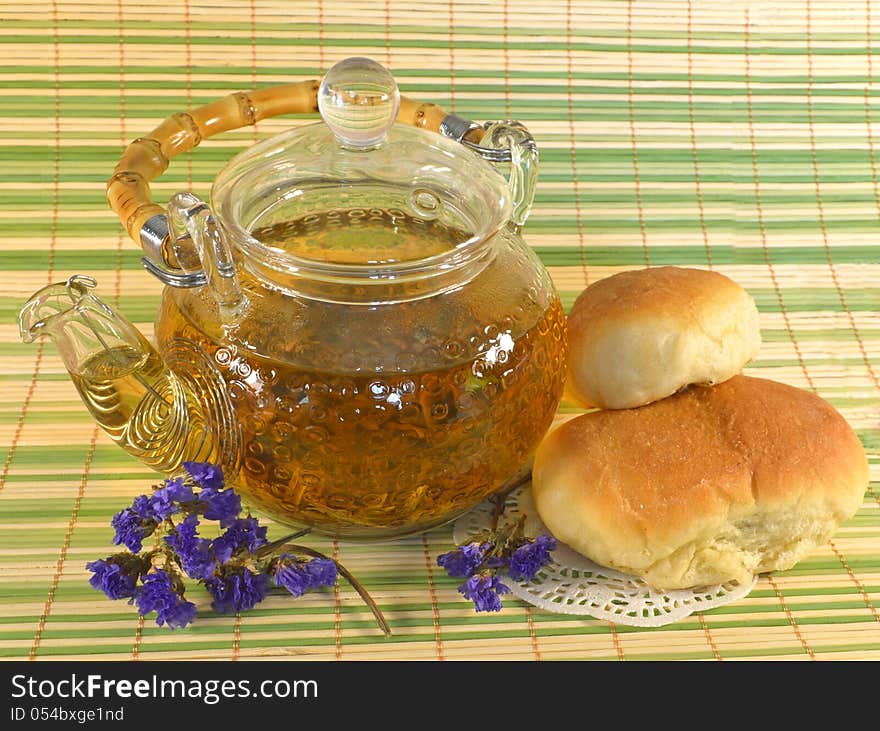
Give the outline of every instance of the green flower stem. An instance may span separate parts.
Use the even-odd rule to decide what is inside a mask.
[[[311,532],[311,528],[305,528],[301,530],[266,544],[253,553],[253,558],[258,559],[270,554],[290,541],[305,536]]]
[[[327,559],[333,561],[338,570],[358,593],[367,606],[369,607],[385,637],[390,637],[392,633],[390,626],[378,606],[369,594],[364,586],[338,561],[314,549],[305,546],[293,544],[286,544],[285,548],[297,553],[302,553],[317,558]]]
[[[496,494],[491,499],[494,504],[494,510],[491,528],[492,533],[496,531],[498,527],[498,523],[503,512],[506,499],[509,494],[520,487],[531,481],[531,470],[521,478],[509,486],[502,492]]]

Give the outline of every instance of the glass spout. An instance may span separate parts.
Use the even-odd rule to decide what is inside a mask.
[[[84,403],[95,420],[117,444],[149,466],[161,472],[174,472],[184,460],[222,462],[227,470],[231,465],[221,452],[215,405],[226,396],[222,386],[201,374],[197,379],[175,372],[136,328],[91,292],[97,284],[93,278],[76,275],[64,282],[50,285],[36,292],[21,310],[19,321],[21,337],[28,344],[43,336],[49,337],[57,349]],[[213,384],[213,393],[208,393],[204,383]]]

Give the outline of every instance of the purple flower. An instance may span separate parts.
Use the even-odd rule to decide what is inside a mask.
[[[509,593],[510,589],[499,580],[498,576],[486,574],[478,574],[467,579],[458,589],[465,598],[473,601],[477,612],[486,611],[498,611],[502,609],[502,605],[499,595]]]
[[[524,544],[511,553],[510,557],[509,572],[510,577],[516,581],[530,581],[536,576],[540,569],[551,561],[550,552],[557,548],[557,540],[546,534],[542,534],[535,539]]]
[[[154,519],[160,522],[180,511],[180,503],[192,501],[195,499],[191,485],[185,485],[182,478],[166,481],[164,486],[154,491],[149,498],[149,511]]]
[[[134,553],[140,552],[143,544],[143,540],[154,532],[158,524],[180,511],[179,502],[192,501],[194,497],[191,486],[184,485],[182,479],[168,481],[151,495],[140,495],[135,498],[131,506],[117,513],[110,522],[116,533],[113,542],[124,545]]]
[[[181,503],[193,501],[195,499],[193,491],[192,485],[186,483],[182,477],[166,480],[162,488],[155,492],[166,491],[170,499]]]
[[[198,537],[197,532],[199,520],[197,515],[193,514],[186,517],[181,523],[177,525],[174,531],[164,538],[165,543],[175,551],[181,561],[182,568],[189,577],[196,579],[202,579],[210,577],[218,566],[211,550],[211,541]]]
[[[138,495],[133,501],[131,508],[133,512],[145,520],[155,520],[155,516],[153,510],[150,499],[147,495]]]
[[[255,518],[249,517],[247,518],[239,518],[232,521],[224,533],[213,541],[214,555],[220,563],[226,563],[237,549],[244,548],[251,553],[267,543],[267,528],[261,527]]]
[[[111,599],[132,598],[135,594],[138,575],[125,572],[122,566],[114,562],[101,559],[86,564],[86,568],[94,574],[88,581],[94,589],[102,591]]]
[[[336,564],[332,559],[314,558],[305,564],[305,571],[311,578],[312,588],[317,588],[321,586],[332,586],[336,583],[338,572]]]
[[[157,612],[156,623],[160,626],[166,624],[173,629],[184,627],[192,621],[196,615],[196,606],[191,602],[186,601],[174,586],[171,576],[165,571],[161,569],[157,569],[144,576],[142,587],[134,599],[137,603],[139,613],[144,616],[153,611]]]
[[[241,499],[232,489],[222,489],[208,488],[202,490],[198,497],[199,502],[205,504],[204,513],[205,518],[209,520],[218,520],[223,528],[228,527],[237,517],[241,511]]]
[[[289,554],[283,554],[277,562],[274,574],[274,582],[276,586],[284,586],[295,598],[303,595],[307,590],[324,586],[332,586],[337,580],[337,568],[335,562],[329,559],[315,558],[307,562],[302,561]]]
[[[149,513],[146,496],[140,496],[135,501],[132,507],[126,508],[115,514],[111,520],[111,525],[115,530],[114,543],[118,545],[125,545],[132,553],[137,553],[141,550],[144,539],[153,533],[157,526],[157,521],[151,517],[146,517],[140,514],[139,510]],[[144,497],[144,501],[139,500]]]
[[[440,555],[437,560],[438,565],[444,568],[450,577],[470,577],[484,561],[485,553],[491,544],[473,542],[462,546],[453,551]]]
[[[225,484],[222,470],[219,466],[208,463],[204,463],[189,461],[184,461],[183,466],[196,483],[197,483],[204,489],[212,489],[219,490],[223,488]]]
[[[178,602],[158,615],[156,621],[159,626],[162,626],[163,622],[167,624],[169,628],[174,629],[185,627],[193,621],[197,614],[197,609],[195,604],[185,600],[181,597]]]
[[[250,609],[263,600],[268,592],[269,577],[266,573],[255,574],[245,567],[235,572],[209,578],[205,583],[205,587],[214,598],[212,608],[219,613],[235,613]]]
[[[274,584],[286,588],[294,597],[298,597],[304,594],[310,587],[310,578],[303,569],[302,564],[293,560],[286,560],[288,555],[284,554],[278,561],[274,574]]]

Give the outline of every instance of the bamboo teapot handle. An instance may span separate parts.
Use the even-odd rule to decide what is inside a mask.
[[[290,84],[234,93],[191,111],[174,113],[146,136],[134,140],[125,150],[107,184],[107,200],[132,239],[143,247],[147,256],[172,268],[180,268],[167,236],[167,227],[164,223],[165,209],[153,201],[148,184],[166,170],[172,158],[197,146],[205,139],[219,133],[251,125],[266,118],[288,114],[314,113],[318,111],[317,96],[320,80],[311,80]],[[439,133],[447,114],[439,105],[418,103],[402,96],[396,121]]]
[[[393,104],[386,104],[387,114],[378,106],[364,117],[363,110],[351,107],[337,110],[336,89],[330,81],[332,75],[346,89],[346,81],[380,70],[393,90],[393,103],[399,98],[396,85],[389,73],[370,59],[352,57],[328,70],[323,98],[319,100],[320,81],[313,80],[243,92],[236,92],[192,111],[172,114],[147,136],[134,140],[125,150],[107,184],[108,202],[134,241],[140,243],[146,254],[144,266],[172,286],[201,286],[207,282],[206,273],[193,262],[180,262],[171,238],[165,209],[152,200],[149,183],[167,169],[170,159],[197,146],[202,140],[219,133],[243,127],[272,116],[321,112],[343,145],[370,144],[372,134],[384,135],[392,120],[442,134],[463,144],[492,163],[511,163],[508,181],[515,204],[511,223],[523,225],[532,205],[537,168],[537,150],[534,141],[522,125],[509,121],[481,125],[446,112],[436,104],[420,104],[401,95],[395,118]],[[332,123],[337,115],[340,126]]]

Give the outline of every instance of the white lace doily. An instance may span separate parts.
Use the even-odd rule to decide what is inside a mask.
[[[756,582],[756,577],[749,583],[743,584],[733,581],[724,584],[684,590],[658,591],[639,578],[600,566],[560,542],[557,549],[552,553],[552,562],[543,568],[532,582],[517,582],[505,576],[502,581],[511,588],[512,594],[537,607],[558,613],[577,615],[587,615],[625,625],[641,627],[657,627],[670,624],[695,612],[732,603],[749,594]],[[525,534],[532,537],[548,531],[538,516],[531,498],[531,491],[528,485],[513,492],[507,497],[502,522],[514,520],[526,513]],[[486,501],[456,521],[453,535],[456,544],[465,543],[474,533],[491,528],[494,504]]]

